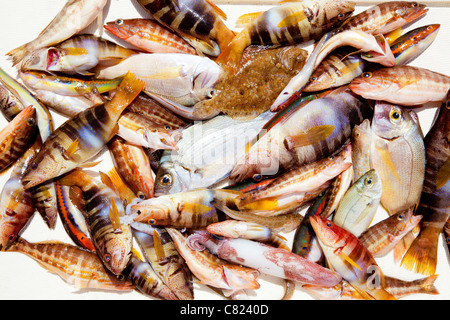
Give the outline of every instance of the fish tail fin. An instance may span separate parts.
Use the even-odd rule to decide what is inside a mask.
[[[418,288],[418,293],[431,294],[435,295],[439,294],[439,292],[437,288],[436,288],[434,284],[438,276],[439,275],[431,275],[431,276],[421,279],[416,280],[414,281],[417,285],[419,289]]]
[[[407,269],[415,272],[427,275],[431,275],[435,274],[437,262],[437,248],[439,233],[436,228],[426,227],[428,228],[423,228],[418,236],[414,241],[404,256],[400,264]]]
[[[27,44],[25,44],[12,50],[6,54],[11,61],[13,62],[13,66],[17,65],[17,64],[23,60],[26,55],[28,51],[28,47]]]
[[[230,72],[234,74],[238,71],[238,68],[240,64],[241,58],[246,47],[249,45],[248,40],[249,38],[247,33],[244,29],[242,32],[235,36],[231,42],[223,49],[221,49],[221,54],[217,57],[216,62],[227,69]]]
[[[144,81],[138,79],[132,72],[128,72],[123,79],[116,91],[113,99],[106,104],[106,108],[109,114],[114,118],[118,119],[123,111],[136,97],[143,89],[145,85]]]

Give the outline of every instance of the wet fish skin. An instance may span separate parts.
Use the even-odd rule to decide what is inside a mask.
[[[394,248],[395,246],[404,236],[415,228],[422,218],[420,215],[414,215],[414,211],[410,209],[400,212],[389,217],[372,226],[359,236],[360,240],[375,258],[384,256]]]
[[[424,138],[426,162],[424,182],[419,204],[416,211],[416,215],[422,215],[423,217],[420,223],[420,232],[402,259],[401,265],[408,269],[418,273],[430,275],[435,273],[437,262],[437,248],[440,234],[443,230],[450,216],[450,205],[449,200],[450,184],[448,179],[439,189],[437,186],[437,174],[445,162],[448,161],[450,154],[450,110],[449,93],[441,105],[436,119],[430,130]],[[444,174],[448,177],[448,171]]]
[[[358,180],[363,174],[371,169],[370,155],[371,137],[372,133],[371,128],[371,122],[369,119],[365,119],[361,124],[357,125],[353,128],[352,135],[352,161],[354,173],[353,181]]]
[[[37,262],[47,270],[58,275],[67,283],[77,288],[85,288],[109,290],[130,291],[135,288],[130,281],[126,279],[117,277],[105,268],[97,254],[88,250],[75,246],[55,241],[31,243],[20,237],[17,242],[10,247],[7,251],[14,252],[20,252],[30,257]]]
[[[114,35],[138,48],[147,52],[166,53],[174,52],[192,54],[197,54],[196,50],[191,45],[174,33],[151,20],[147,19],[118,19],[108,23],[103,27]]]
[[[0,110],[8,122],[10,121],[25,108],[25,107],[17,96],[4,85],[0,81]]]
[[[364,174],[355,182],[351,185],[340,202],[333,217],[333,222],[338,226],[345,229],[358,237],[369,227],[375,215],[379,205],[382,193],[382,185],[381,180],[376,170],[372,169]]]
[[[402,65],[389,68],[384,68],[364,73],[349,84],[349,88],[357,94],[367,99],[378,100],[383,100],[392,103],[412,107],[424,104],[431,101],[442,101],[450,87],[450,77],[422,68],[406,65]]]
[[[55,178],[81,165],[86,161],[98,153],[117,131],[117,122],[122,112],[127,106],[142,89],[144,84],[135,78],[133,74],[128,74],[124,79],[119,86],[113,99],[102,105],[88,109],[62,124],[45,142],[39,153],[34,161],[34,165],[22,179],[25,184],[25,188],[30,188],[46,181],[50,179]]]
[[[417,205],[420,199],[424,179],[425,165],[425,148],[421,132],[413,119],[407,110],[402,107],[384,102],[377,102],[374,111],[374,116],[372,120],[372,133],[371,154],[372,168],[376,170],[380,177],[382,186],[381,204],[387,211],[391,215]]]

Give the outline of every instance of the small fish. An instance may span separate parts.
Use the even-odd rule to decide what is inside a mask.
[[[64,228],[69,236],[74,242],[77,245],[86,249],[94,252],[96,251],[89,234],[89,229],[85,219],[86,214],[84,206],[84,199],[82,191],[79,187],[62,186],[57,180],[55,184],[56,187],[57,209]]]
[[[101,20],[103,8],[104,8],[108,1],[106,0],[68,0],[64,6],[46,28],[41,32],[37,38],[7,53],[14,65],[18,64],[25,56],[28,53],[40,48],[55,44],[63,41],[69,38],[85,28],[97,18]]]
[[[143,88],[143,82],[137,79],[132,74],[128,74],[117,89],[114,98],[103,105],[88,109],[67,121],[56,130],[45,142],[28,173],[22,179],[25,184],[25,188],[30,188],[48,180],[59,176],[81,165],[98,153],[111,138],[115,133],[117,129],[117,122],[122,112]]]
[[[40,214],[44,221],[50,229],[54,229],[56,226],[57,218],[58,214],[56,204],[56,193],[55,184],[51,179],[49,181],[43,184],[34,187],[29,189],[33,200],[34,205],[36,209]]]
[[[67,283],[77,288],[83,288],[109,290],[130,291],[134,289],[134,285],[127,279],[122,276],[117,277],[106,269],[97,254],[79,247],[55,241],[45,242],[31,243],[20,237],[17,242],[11,246],[8,251],[13,252],[20,252],[30,257],[47,270],[56,274]]]
[[[282,170],[287,170],[293,166],[298,167],[307,163],[315,161],[331,155],[339,149],[351,135],[352,128],[370,116],[372,111],[366,103],[350,93],[347,87],[341,87],[322,97],[311,101],[294,112],[277,124],[257,141],[236,164],[229,177],[238,182],[252,177],[256,174],[267,175],[273,175]],[[332,132],[321,130],[333,128]]]
[[[416,227],[422,218],[420,215],[414,215],[413,210],[409,209],[403,212],[400,212],[387,218],[372,226],[360,235],[359,239],[375,258],[384,256],[393,249],[398,242],[408,233]]]
[[[342,172],[351,166],[351,145],[349,144],[338,152],[326,158],[302,166],[287,172],[281,175],[271,183],[263,189],[247,193],[242,197],[238,207],[245,209],[254,207],[266,200],[268,201],[276,199],[279,207],[282,199],[301,194],[312,193],[316,196],[323,191],[322,186],[334,178]],[[305,197],[304,201],[297,200],[299,204],[308,202],[311,198]]]
[[[198,102],[211,97],[211,91],[213,87],[220,78],[224,72],[222,68],[211,59],[194,55],[177,53],[157,53],[149,54],[142,53],[131,56],[120,63],[116,65],[100,70],[97,75],[97,79],[114,79],[122,76],[130,71],[136,74],[136,76],[145,82],[145,87],[144,91],[159,95],[184,106],[192,106]]]
[[[416,215],[422,215],[423,217],[420,223],[420,233],[411,245],[402,260],[401,265],[408,269],[419,273],[431,275],[435,273],[438,258],[437,255],[439,236],[443,230],[450,216],[450,205],[449,201],[450,183],[448,179],[438,190],[436,177],[440,169],[450,157],[450,96],[448,93],[439,110],[434,123],[424,139],[426,161],[424,182],[419,204],[416,211]]]
[[[125,143],[120,137],[115,137],[108,142],[108,146],[115,168],[122,178],[130,187],[133,192],[141,199],[147,199],[153,197],[154,182],[152,169],[151,169],[149,160],[142,147]]]
[[[133,54],[137,54],[136,51],[122,47],[108,40],[97,37],[93,35],[77,35],[54,46],[42,48],[32,52],[25,57],[21,65],[21,70],[29,70],[44,71],[52,73],[55,72],[60,72],[72,74],[91,75],[93,74],[91,70],[99,64],[110,64],[117,63]]]
[[[191,247],[204,247],[217,256],[228,261],[256,269],[262,273],[285,279],[298,281],[304,284],[319,284],[327,287],[337,285],[341,280],[340,276],[332,271],[306,259],[285,249],[279,248],[275,248],[259,242],[243,239],[218,238],[205,231],[199,231],[188,237],[188,242]]]
[[[375,35],[380,34],[386,34],[407,24],[419,19],[426,14],[428,10],[425,5],[416,2],[398,1],[388,1],[375,5],[360,13],[349,18],[339,27],[338,32],[341,32],[347,30],[359,30],[370,33]]]
[[[34,143],[38,134],[38,130],[36,122],[36,109],[32,106],[28,106],[23,110],[10,122],[0,131],[0,172],[4,172],[7,168],[23,155],[28,148]]]
[[[422,68],[410,66],[404,66],[400,65],[389,68],[384,68],[364,73],[350,83],[349,87],[353,92],[367,99],[378,100],[383,100],[394,104],[398,104],[411,107],[420,105],[432,101],[443,101],[450,86],[450,77]]]
[[[188,268],[185,261],[177,250],[174,242],[165,228],[155,228],[153,233],[149,234],[137,231],[133,229],[133,234],[145,257],[155,271],[165,283],[174,293],[180,300],[190,300],[194,299],[194,295],[192,279],[192,274]]]
[[[345,229],[358,237],[369,227],[377,211],[382,194],[382,185],[381,180],[376,170],[372,169],[363,175],[351,185],[340,202],[333,217],[333,222],[338,226]]]
[[[150,264],[141,260],[134,255],[132,255],[129,262],[123,271],[123,275],[126,276],[129,281],[134,284],[136,289],[143,294],[150,297],[155,298],[166,300],[178,300],[178,297],[165,285],[163,281],[160,280],[158,276],[152,268]]]
[[[82,95],[87,96],[92,95],[96,95],[111,91],[118,87],[123,79],[121,77],[111,80],[87,80],[71,77],[56,76],[37,71],[20,71],[19,75],[25,85],[33,90],[43,90],[52,91],[57,94],[64,95],[78,96]]]
[[[222,19],[226,19],[225,13],[216,5],[210,1],[200,0],[180,0],[175,2],[168,0],[138,0],[139,4],[153,16],[158,22],[176,32],[187,41],[193,38],[196,40],[191,41],[191,45],[200,45],[196,47],[199,51],[209,55],[216,56],[229,44],[236,34],[230,29],[226,25]]]
[[[289,44],[298,44],[317,39],[339,22],[342,21],[354,11],[354,3],[341,0],[337,1],[319,0],[320,1],[285,3],[279,5],[264,12],[254,19],[244,27],[242,31],[235,36],[228,47],[222,51],[217,60],[221,64],[227,67],[232,73],[236,73],[239,67],[243,51],[247,46],[252,45],[279,46]]]
[[[394,296],[386,291],[384,276],[382,271],[371,254],[358,239],[350,232],[337,226],[330,221],[317,215],[310,217],[311,224],[319,240],[320,245],[328,262],[334,270],[338,273],[362,294],[366,297],[379,300],[396,300]]]
[[[118,222],[113,220],[111,211],[119,216],[125,214],[124,208],[120,199],[109,187],[97,181],[85,172],[81,170],[77,169],[62,177],[58,180],[61,185],[70,187],[75,186],[81,188],[84,197],[85,203],[86,221],[89,228],[90,237],[100,258],[108,269],[116,275],[120,275],[131,259],[132,235],[130,227],[119,223],[120,230],[113,224]]]
[[[425,149],[423,139],[419,129],[416,123],[406,109],[398,106],[383,102],[377,102],[374,109],[374,115],[372,121],[372,139],[370,152],[371,156],[372,168],[376,170],[380,177],[382,187],[381,204],[387,211],[391,215],[417,205],[420,199],[424,179],[425,165]]]
[[[129,206],[130,214],[125,218],[138,222],[143,222],[155,226],[168,226],[178,228],[200,228],[205,227],[211,223],[218,222],[218,214],[215,207],[211,203],[215,200],[219,199],[223,201],[232,201],[241,193],[230,190],[210,189],[197,189],[189,191],[162,196],[145,200],[137,204],[133,204]]]
[[[118,19],[112,22],[109,22],[103,27],[115,36],[146,52],[153,53],[176,53],[197,54],[196,50],[187,42],[182,38],[154,21],[147,19]]]
[[[193,243],[189,243],[185,236],[179,230],[172,228],[167,229],[174,242],[178,250],[185,260],[189,268],[196,277],[204,284],[219,288],[226,289],[234,291],[242,289],[258,289],[260,285],[257,280],[259,272],[252,268],[247,268],[238,264],[233,264],[219,258],[205,250],[199,250],[192,248]]]

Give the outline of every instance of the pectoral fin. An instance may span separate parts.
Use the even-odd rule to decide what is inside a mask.
[[[441,188],[446,184],[450,177],[450,158],[446,160],[446,161],[441,167],[438,171],[436,177],[436,189],[440,189]]]
[[[381,159],[386,166],[388,168],[389,168],[394,175],[397,180],[400,180],[399,176],[391,157],[386,145],[380,145],[378,142],[375,146],[376,150],[379,152],[380,156]]]
[[[276,26],[279,28],[284,28],[292,26],[305,19],[307,19],[307,17],[304,13],[303,11],[297,11],[295,12],[281,20],[279,24]]]
[[[314,127],[300,133],[294,136],[287,136],[285,139],[285,145],[289,150],[293,150],[297,148],[313,144],[324,140],[330,136],[333,132],[335,127],[334,125],[321,125]]]
[[[113,197],[111,200],[111,204],[109,208],[109,212],[112,225],[113,229],[114,229],[114,233],[120,233],[122,232],[119,214],[117,206]]]
[[[158,260],[159,261],[163,261],[167,258],[166,257],[162,243],[159,233],[158,234],[157,230],[154,230],[153,234],[153,238],[155,253]]]
[[[241,15],[236,21],[236,25],[235,23],[236,28],[242,28],[251,23],[264,12],[252,12],[254,13],[249,13]]]

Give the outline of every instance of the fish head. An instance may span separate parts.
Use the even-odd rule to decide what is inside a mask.
[[[395,217],[392,218],[394,222],[394,227],[390,232],[393,236],[397,236],[402,233],[405,233],[415,228],[421,220],[423,216],[421,215],[415,215],[414,210],[410,209],[405,210],[394,215]]]
[[[123,40],[126,40],[134,35],[135,33],[132,28],[132,26],[129,22],[129,21],[122,19],[118,19],[116,20],[111,22],[107,22],[107,23],[108,24],[104,25],[104,28],[115,36]]]
[[[344,234],[343,229],[339,227],[329,220],[325,219],[319,215],[315,215],[310,217],[310,222],[322,246],[323,245],[335,249],[341,248],[341,247],[345,246],[345,239],[343,238]]]
[[[377,199],[381,197],[382,188],[381,179],[378,173],[375,169],[371,169],[362,175],[355,183],[355,187],[359,190],[359,194],[365,194],[369,193],[371,194],[375,194],[378,196]]]
[[[177,209],[173,202],[168,197],[160,196],[162,197],[148,199],[136,204],[132,204],[130,207],[130,214],[134,215],[134,221],[141,222],[149,224],[153,226],[167,226],[170,222],[170,212],[176,211]]]
[[[343,0],[327,0],[318,2],[318,8],[315,17],[320,17],[321,10],[326,18],[328,27],[326,28],[328,29],[340,22],[346,20],[354,12],[356,4],[355,2]]]
[[[304,92],[314,92],[324,90],[330,88],[334,86],[335,80],[332,73],[327,72],[323,72],[323,70],[316,70],[312,75],[310,78],[308,83],[303,89]]]
[[[122,233],[114,233],[113,237],[109,238],[103,251],[103,255],[102,260],[108,269],[116,275],[121,274],[124,269],[127,265],[131,258],[132,236],[131,229],[128,227],[122,227]]]
[[[378,100],[383,100],[388,97],[395,95],[400,88],[400,87],[394,80],[387,76],[378,70],[373,72],[365,72],[360,76],[351,81],[349,88],[355,93],[367,99]]]
[[[195,103],[199,102],[204,100],[213,98],[216,92],[214,88],[215,84],[219,82],[225,75],[224,69],[212,60],[208,58],[203,58],[197,65],[193,74],[193,90],[192,94],[197,101]]]
[[[28,189],[58,176],[62,173],[63,168],[63,164],[62,147],[59,146],[59,144],[55,143],[55,148],[50,148],[48,145],[43,147],[39,152],[33,161],[30,162],[29,166],[26,170],[22,180],[25,189]]]
[[[351,143],[347,143],[339,152],[329,156],[328,159],[329,161],[327,173],[328,171],[333,177],[335,176],[344,170],[348,169],[352,164],[352,147]]]
[[[154,193],[156,197],[163,195],[182,192],[187,190],[190,184],[191,178],[191,174],[190,169],[176,163],[170,162],[161,162],[160,166],[157,172],[155,179],[155,186]]]
[[[403,25],[410,23],[422,17],[427,13],[428,9],[425,4],[420,4],[414,1],[412,2],[402,2],[404,1],[396,3],[395,13],[394,11],[395,20],[401,20]]]
[[[372,132],[376,135],[384,139],[391,140],[399,137],[404,135],[407,130],[412,126],[414,121],[409,112],[405,108],[395,105],[389,103],[383,102],[378,101],[375,105],[373,118],[372,123]]]
[[[257,270],[236,265],[226,264],[228,265],[223,266],[224,276],[229,287],[233,289],[257,289],[261,286],[257,281],[257,277],[259,276],[259,272]]]

